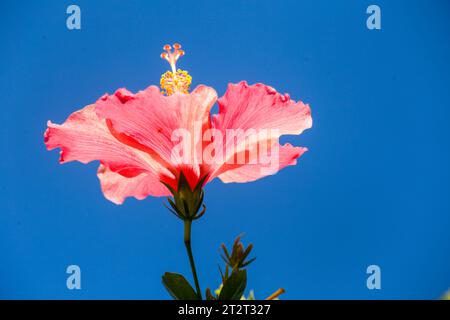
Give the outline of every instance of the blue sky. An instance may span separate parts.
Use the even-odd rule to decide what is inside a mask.
[[[168,65],[158,57],[165,43],[181,42],[187,53],[179,65],[193,76],[193,83],[213,86],[221,96],[229,82],[265,83],[311,105],[315,126],[302,135],[284,139],[292,143],[310,148],[297,165],[272,176],[250,184],[223,184],[217,180],[206,187],[207,214],[193,225],[193,244],[202,288],[219,286],[219,246],[223,241],[230,245],[236,236],[245,231],[244,243],[253,242],[257,259],[249,268],[249,289],[254,288],[257,298],[264,298],[280,287],[286,288],[285,299],[325,298],[377,299],[438,298],[450,287],[450,162],[449,23],[448,1],[242,1],[4,1],[0,25],[0,85],[2,98],[0,135],[3,148],[0,164],[2,173],[0,199],[0,298],[119,299],[169,299],[159,279],[165,271],[180,272],[192,278],[182,242],[183,225],[163,208],[163,198],[129,199],[119,207],[103,198],[95,172],[99,163],[58,165],[58,151],[47,152],[42,141],[47,119],[61,124],[70,113],[123,86],[134,92],[156,83]],[[366,7],[375,3],[382,8],[382,30],[366,29]],[[81,266],[82,290],[67,290],[65,268],[72,264]],[[66,7],[74,3],[81,7],[82,30],[66,29]],[[373,264],[381,266],[381,290],[366,289],[366,267]]]

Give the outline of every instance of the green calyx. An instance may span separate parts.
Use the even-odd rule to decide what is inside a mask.
[[[167,199],[170,207],[166,205],[169,211],[179,218],[184,221],[191,221],[199,218],[206,212],[206,207],[203,203],[204,196],[203,185],[207,177],[207,176],[202,177],[193,190],[192,190],[183,172],[181,172],[179,177],[177,189],[176,190],[166,183],[162,182],[169,190],[172,194],[173,198],[168,197]]]

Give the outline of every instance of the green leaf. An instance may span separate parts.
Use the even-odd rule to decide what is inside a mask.
[[[186,279],[181,274],[166,272],[162,277],[162,281],[166,289],[173,298],[177,300],[198,300],[198,297],[195,291]]]
[[[243,294],[247,284],[247,279],[246,270],[235,270],[231,275],[225,282],[219,296],[219,300],[240,300]]]

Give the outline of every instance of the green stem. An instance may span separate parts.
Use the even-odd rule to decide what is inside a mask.
[[[190,220],[185,220],[184,223],[184,241],[189,259],[192,272],[195,284],[197,295],[202,301],[202,296],[198,279],[193,256],[191,246],[191,227],[192,221]]]

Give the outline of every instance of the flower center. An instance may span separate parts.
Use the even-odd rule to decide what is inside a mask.
[[[171,71],[165,72],[161,77],[160,81],[160,85],[163,91],[163,94],[170,95],[177,93],[183,93],[187,94],[189,90],[189,87],[192,81],[192,77],[188,73],[186,70],[176,69],[176,63],[179,58],[186,53],[181,49],[181,45],[176,42],[173,46],[173,51],[171,45],[166,45],[162,48],[166,51],[161,54],[161,58],[162,58],[168,61],[171,67]]]

